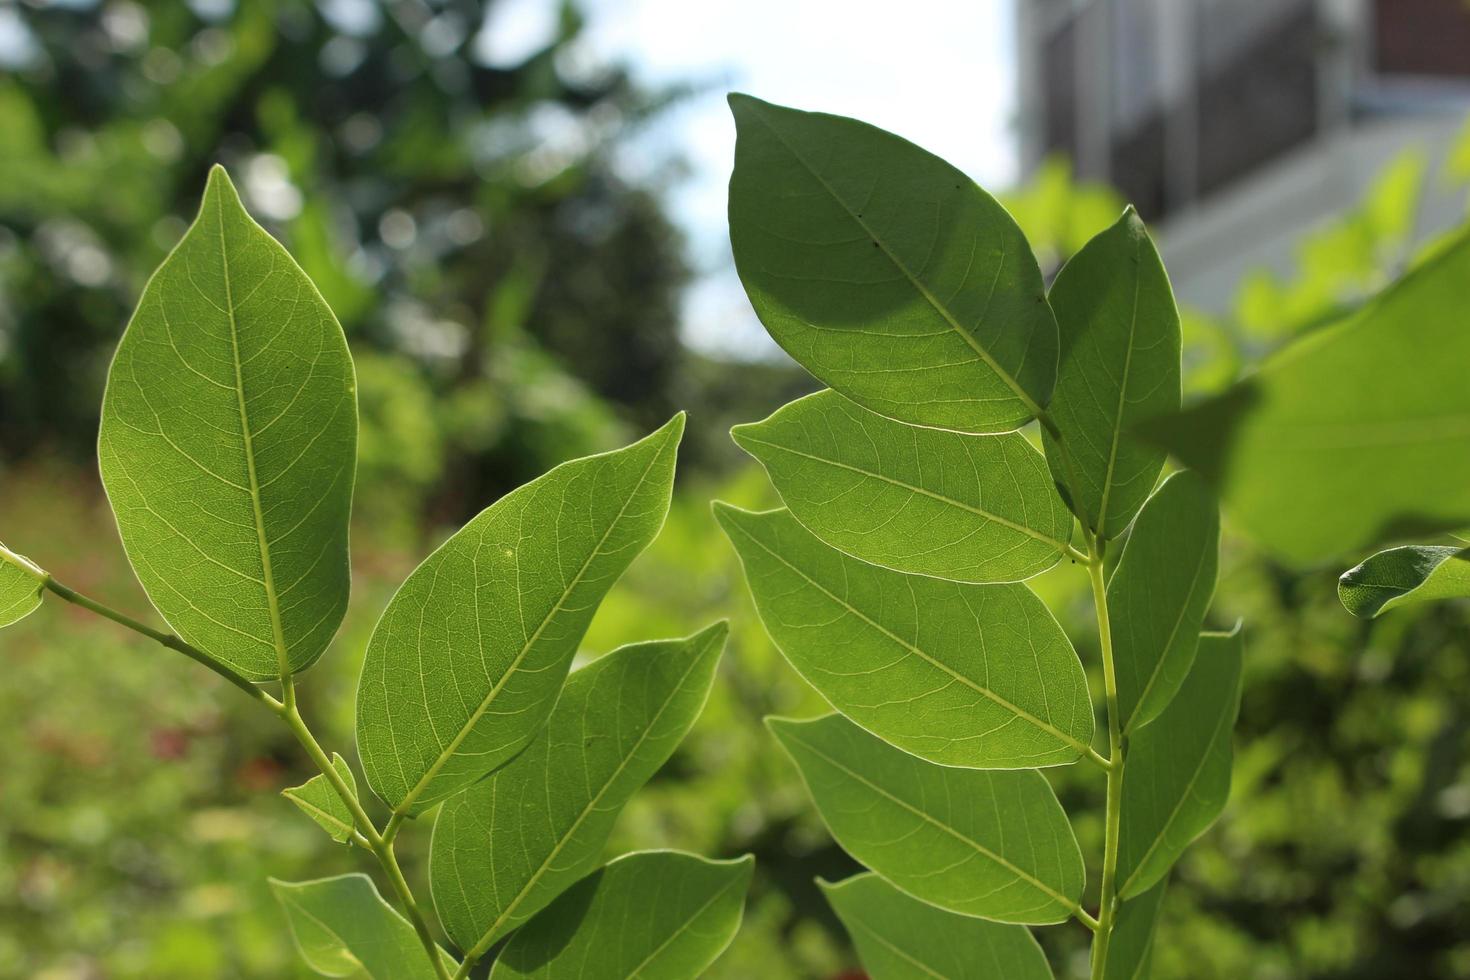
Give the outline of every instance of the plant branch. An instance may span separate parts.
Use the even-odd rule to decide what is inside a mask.
[[[1124,749],[1120,725],[1115,663],[1103,566],[1104,542],[1089,537],[1089,576],[1097,619],[1103,660],[1110,752],[1106,794],[1105,839],[1099,910],[1091,956],[1091,980],[1103,980],[1108,950],[1117,906],[1116,883],[1121,824],[1121,804],[1124,763]]]

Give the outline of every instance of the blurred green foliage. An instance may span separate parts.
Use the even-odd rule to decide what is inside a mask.
[[[0,520],[7,542],[48,562],[62,579],[138,613],[147,605],[127,570],[89,460],[105,362],[146,275],[182,232],[209,163],[221,159],[319,285],[349,331],[357,363],[363,424],[353,603],[343,633],[303,685],[306,708],[332,747],[350,746],[352,692],[367,635],[393,587],[446,530],[511,486],[696,401],[691,458],[664,532],[603,605],[586,643],[589,657],[636,637],[683,635],[721,615],[732,618],[733,636],[712,701],[690,738],[621,819],[613,848],[677,846],[717,856],[755,852],[758,872],[743,931],[710,976],[775,980],[854,975],[849,943],[812,883],[856,868],[826,837],[797,779],[760,724],[763,714],[816,714],[823,706],[767,642],[705,501],[715,496],[752,508],[773,502],[755,472],[716,475],[734,457],[724,427],[757,418],[810,384],[783,364],[726,366],[683,351],[675,334],[684,254],[655,193],[620,179],[613,161],[620,140],[676,93],[639,91],[619,69],[584,64],[575,9],[564,7],[558,36],[518,66],[487,68],[471,51],[482,3],[385,4],[371,23],[343,25],[305,2],[160,3],[14,7],[34,39],[33,58],[0,80],[0,461]],[[1451,602],[1357,623],[1337,605],[1334,571],[1289,572],[1259,555],[1226,527],[1217,627],[1239,614],[1250,623],[1235,786],[1225,817],[1183,860],[1172,881],[1155,962],[1157,980],[1470,978],[1470,609]],[[101,622],[50,606],[4,637],[0,713],[11,752],[0,779],[0,975],[57,979],[303,976],[263,880],[351,871],[355,863],[276,794],[310,775],[305,760],[267,718],[198,666]],[[1227,317],[1185,312],[1187,391],[1217,391],[1266,351],[1360,303],[1411,262],[1412,217],[1427,178],[1423,159],[1410,150],[1387,170],[1356,209],[1304,237],[1293,274],[1252,274]],[[1005,200],[1052,271],[1122,208],[1107,188],[1077,184],[1059,162]],[[1087,853],[1100,853],[1101,783],[1069,769],[1051,771]],[[1061,569],[1033,582],[1095,666],[1086,596]],[[1081,929],[1043,932],[1059,977],[1085,971]],[[409,875],[419,882],[426,827],[404,834]],[[1470,126],[1444,173],[1470,184]]]

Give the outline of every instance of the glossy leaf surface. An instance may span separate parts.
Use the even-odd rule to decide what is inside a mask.
[[[826,385],[880,414],[910,423],[969,432],[1008,432],[1034,417],[1051,395],[1057,368],[1057,327],[1044,295],[1041,274],[1025,238],[1001,206],[956,168],[901,138],[856,120],[780,107],[743,95],[730,96],[738,138],[729,198],[731,240],[738,272],[756,312],[776,342]]]
[[[867,730],[906,751],[941,764],[990,768],[1028,768],[1073,762],[1088,749],[1095,723],[1084,672],[1076,653],[1049,610],[1022,584],[966,585],[892,571],[859,561],[824,545],[784,510],[756,514],[718,503],[715,514],[740,555],[763,623],[788,660],[834,707]]]
[[[1470,549],[1452,546],[1405,546],[1386,550],[1374,555],[1341,576],[1338,591],[1343,605],[1356,616],[1368,619],[1404,605],[1442,599],[1470,597]]]
[[[623,449],[566,463],[498,500],[447,541],[411,574],[387,607],[369,642],[358,695],[357,728],[359,749],[369,786],[396,810],[413,815],[477,781],[523,749],[548,717],[582,637],[602,597],[661,528],[669,506],[677,448],[684,424],[682,413],[645,439]]]
[[[1209,827],[1224,808],[1230,790],[1232,755],[1231,737],[1240,699],[1242,640],[1238,630],[1232,634],[1206,634],[1201,637],[1196,661],[1179,693],[1159,717],[1132,736],[1124,770],[1117,891],[1125,899],[1137,897],[1161,880],[1190,843]]]
[[[849,555],[896,570],[967,582],[1006,582],[1022,580],[1054,566],[1066,549],[1073,519],[1053,489],[1042,456],[1016,432],[982,437],[910,426],[884,418],[829,390],[793,401],[762,422],[733,428],[734,441],[763,464],[792,514],[817,537]]]
[[[371,980],[433,980],[437,976],[412,925],[383,901],[370,878],[363,874],[351,874],[293,884],[273,879],[269,882],[284,911],[299,952],[312,970],[329,977],[365,977]],[[452,974],[457,965],[441,950],[444,961]]]
[[[861,874],[835,884],[821,883],[825,895],[850,935],[870,980],[1052,980],[1053,974],[1036,940],[1024,926],[998,923],[948,912],[907,895],[874,874]]]
[[[1216,586],[1219,533],[1218,507],[1206,483],[1190,470],[1172,474],[1145,503],[1107,588],[1116,668],[1120,722],[1126,734],[1157,717],[1176,694],[1194,662],[1203,620]]]
[[[1222,395],[1175,416],[1148,424],[1144,431],[1216,484],[1229,512],[1262,541],[1290,561],[1310,564],[1348,551],[1360,553],[1386,540],[1460,529],[1470,523],[1470,390],[1464,365],[1470,364],[1470,311],[1463,299],[1470,278],[1470,234],[1460,234],[1364,309],[1338,325],[1315,332],[1269,360],[1261,370]]]
[[[154,605],[182,638],[251,680],[264,681],[306,668],[322,654],[344,616],[349,592],[348,529],[356,460],[357,413],[353,367],[341,328],[313,285],[284,249],[247,214],[222,168],[213,169],[197,219],[148,283],[112,362],[103,403],[98,452],[102,476],[128,557]]]
[[[727,947],[738,930],[755,859],[749,856],[729,861],[711,861],[680,852],[660,851],[626,855],[579,882],[513,936],[493,966],[491,980],[581,980],[593,977],[610,980],[686,980],[702,975]]]
[[[1060,329],[1060,358],[1057,384],[1049,411],[1070,456],[1069,466],[1054,435],[1042,429],[1049,464],[1057,485],[1077,494],[1073,509],[1089,528],[1105,539],[1124,531],[1152,490],[1166,457],[1158,447],[1138,441],[1131,431],[1138,421],[1180,408],[1180,318],[1162,261],[1137,213],[1130,207],[1113,226],[1097,235],[1061,269],[1048,295]]]
[[[572,673],[547,724],[522,754],[488,778],[445,803],[435,825],[430,862],[430,878],[436,909],[448,935],[463,949],[484,949],[547,905],[569,886],[597,867],[610,832],[624,804],[668,759],[693,724],[706,701],[728,630],[723,622],[687,639],[651,642],[624,647]]]
[[[797,765],[821,815],[837,842],[852,856],[912,896],[954,912],[1006,922],[1042,924],[1064,921],[1077,905],[1084,883],[1083,860],[1067,819],[1048,782],[1036,771],[983,771],[933,765],[889,745],[835,714],[808,721],[770,719],[766,722]]]
[[[347,842],[355,829],[353,817],[347,806],[325,775],[318,774],[301,785],[283,790],[282,794],[316,822],[334,839],[343,843]],[[357,792],[355,777],[348,763],[339,754],[334,752],[331,760],[334,770],[340,775],[355,797]]]

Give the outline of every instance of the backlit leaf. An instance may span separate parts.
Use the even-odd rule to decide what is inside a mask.
[[[1238,709],[1240,693],[1242,642],[1238,628],[1233,634],[1202,634],[1194,665],[1175,698],[1157,719],[1137,731],[1130,741],[1124,769],[1118,869],[1119,894],[1125,899],[1137,897],[1162,880],[1189,844],[1212,824],[1226,804],[1230,789],[1232,756],[1231,736]]]
[[[383,901],[370,878],[361,873],[296,883],[271,879],[270,885],[282,906],[301,956],[314,971],[330,977],[365,977],[371,980],[434,980],[436,973],[412,925]],[[458,966],[446,953],[439,951],[451,974]]]
[[[43,573],[22,556],[16,555],[0,544],[0,628],[14,624],[27,616],[40,606],[43,587]]]
[[[1152,445],[1138,442],[1130,430],[1138,421],[1180,408],[1181,322],[1163,263],[1136,212],[1130,207],[1112,227],[1100,233],[1063,267],[1048,295],[1059,326],[1061,350],[1058,377],[1049,412],[1065,443],[1065,455],[1052,432],[1042,429],[1047,460],[1057,484],[1078,496],[1072,507],[1086,525],[1103,538],[1114,537],[1127,527],[1151,491],[1164,462],[1166,453]]]
[[[1219,532],[1218,507],[1205,482],[1190,470],[1172,474],[1145,503],[1107,587],[1116,667],[1120,724],[1129,733],[1157,717],[1175,695],[1189,673],[1195,657],[1202,623],[1216,585]]]
[[[1386,550],[1374,555],[1341,576],[1338,588],[1339,596],[1345,607],[1356,616],[1370,618],[1404,605],[1440,599],[1470,597],[1470,549],[1452,546],[1405,546]]]
[[[728,946],[739,928],[754,861],[749,855],[732,861],[712,861],[676,851],[640,852],[623,856],[576,884],[514,935],[494,964],[491,980],[686,980],[701,976]]]
[[[1105,980],[1147,980],[1160,909],[1167,882],[1166,877],[1145,893],[1122,904],[1117,913],[1107,953],[1104,974]]]
[[[1071,515],[1053,490],[1043,457],[1016,432],[982,437],[910,426],[884,418],[829,390],[793,401],[762,422],[734,427],[733,440],[763,464],[793,515],[824,542],[855,557],[896,570],[967,582],[1002,582],[1023,580],[1053,566],[1065,551],[1072,529]]]
[[[148,283],[112,362],[103,403],[99,441],[100,469],[128,557],[154,605],[182,638],[249,679],[263,681],[303,670],[321,655],[344,616],[349,592],[348,527],[355,471],[357,422],[353,368],[342,330],[311,282],[282,247],[248,216],[222,168],[212,170],[197,219]]]
[[[1464,301],[1466,281],[1470,281],[1470,233],[1463,233],[1345,322],[1309,335],[1271,359],[1258,373],[1221,395],[1178,415],[1149,422],[1143,430],[1216,485],[1229,511],[1248,530],[1289,560],[1308,564],[1348,551],[1362,551],[1385,540],[1463,528],[1470,520],[1470,390],[1464,365],[1470,364],[1470,309]]]
[[[436,909],[446,931],[462,949],[480,951],[528,919],[598,865],[608,837],[624,804],[668,759],[696,719],[709,693],[728,629],[723,622],[687,639],[651,642],[624,647],[572,673],[547,724],[522,753],[487,779],[445,803],[435,825],[430,862],[430,878]]]
[[[1044,924],[1065,921],[1077,906],[1085,876],[1081,854],[1066,817],[1049,784],[1037,771],[987,771],[934,765],[891,746],[835,714],[808,721],[767,718],[767,724],[796,763],[829,830],[847,852],[908,894],[951,911],[1006,922]]]
[[[912,898],[874,874],[861,874],[836,884],[820,883],[824,893],[854,942],[864,969],[872,980],[1052,980],[1053,974],[1036,940],[1024,926],[998,923],[948,912]]]
[[[355,828],[353,816],[345,803],[325,775],[318,774],[301,785],[283,790],[282,794],[316,822],[336,840],[343,843],[347,842]],[[334,751],[331,762],[334,769],[356,796],[356,784],[354,775],[346,760]]]
[[[359,686],[357,718],[358,746],[368,784],[396,810],[413,815],[481,779],[523,749],[548,717],[582,637],[602,597],[661,528],[669,506],[677,447],[685,425],[682,413],[647,438],[621,450],[568,462],[498,500],[453,536],[412,573],[388,605],[370,640]]]
[[[892,571],[859,561],[822,544],[784,509],[756,514],[717,503],[716,516],[739,553],[762,620],[787,659],[835,707],[853,721],[899,748],[940,764],[1001,769],[1027,768],[1071,763],[1088,750],[1095,720],[1083,669],[1072,646],[1046,606],[1024,584],[969,585]]]
[[[1050,397],[1056,376],[1058,337],[1037,264],[1021,230],[998,203],[953,166],[897,136],[856,120],[776,106],[744,95],[730,96],[738,138],[729,198],[729,222],[736,265],[752,305],[772,337],[796,360],[830,387],[879,414],[910,423],[970,432],[1008,432],[1034,417]]]

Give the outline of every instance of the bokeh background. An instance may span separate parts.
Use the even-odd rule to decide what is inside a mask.
[[[712,703],[686,745],[623,815],[614,847],[675,846],[760,861],[744,929],[712,977],[859,978],[849,945],[812,883],[854,869],[828,839],[759,717],[821,708],[764,638],[707,504],[715,496],[754,506],[772,495],[724,436],[730,423],[758,419],[813,384],[765,340],[732,273],[722,214],[734,132],[722,107],[725,90],[862,117],[938,151],[1004,198],[1050,272],[1131,200],[1154,227],[1185,313],[1187,394],[1218,390],[1282,344],[1349,311],[1395,277],[1430,240],[1465,221],[1470,181],[1470,7],[1458,0],[799,0],[156,0],[0,0],[0,536],[71,584],[142,615],[147,602],[128,574],[95,472],[93,441],[106,362],[145,279],[190,221],[209,165],[224,162],[256,215],[291,248],[341,318],[357,359],[362,415],[353,605],[341,638],[302,684],[306,710],[329,744],[350,755],[354,684],[367,634],[395,585],[437,541],[500,494],[565,459],[625,442],[683,407],[692,413],[670,524],[597,615],[586,653],[731,617],[735,632]],[[1336,567],[1285,569],[1227,528],[1215,623],[1248,622],[1247,677],[1230,807],[1175,871],[1155,962],[1156,978],[1470,978],[1470,613],[1451,603],[1359,624],[1335,600]],[[277,795],[310,775],[287,733],[206,671],[115,628],[52,604],[0,640],[0,976],[55,979],[304,977],[264,878],[314,877],[359,866]],[[1085,595],[1065,569],[1037,580],[1090,665],[1098,659]],[[1099,853],[1101,784],[1084,773],[1052,772],[1087,854]],[[1061,977],[1084,973],[1082,929],[1040,930]],[[428,828],[405,833],[410,877],[420,879]]]

